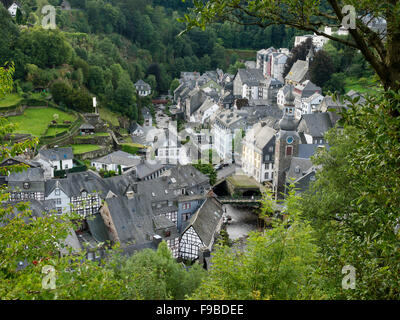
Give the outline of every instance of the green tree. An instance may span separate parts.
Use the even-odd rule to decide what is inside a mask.
[[[341,299],[399,299],[400,267],[400,253],[398,249],[400,241],[399,224],[400,160],[400,119],[386,118],[386,109],[400,107],[400,93],[390,91],[384,94],[381,93],[373,97],[367,97],[366,103],[360,104],[357,98],[349,103],[349,110],[343,113],[343,132],[334,129],[326,136],[331,148],[321,153],[314,159],[314,164],[322,167],[315,182],[298,203],[303,216],[312,222],[321,251],[320,265],[320,273],[324,281],[323,286],[330,289],[330,297]],[[342,275],[340,271],[344,265],[353,265],[356,269],[356,288],[352,290],[342,290],[341,285]]]
[[[203,163],[199,163],[197,164],[193,164],[194,167],[201,172],[209,177],[211,186],[212,185],[214,185],[217,180],[217,173],[212,164],[211,163],[207,163],[201,164]]]
[[[313,60],[310,66],[310,80],[318,86],[323,87],[327,81],[331,80],[331,77],[335,70],[332,60],[328,54],[323,50],[319,50],[315,55]]]
[[[170,92],[172,95],[175,90],[180,84],[179,79],[175,78],[174,81],[173,79],[170,85]]]

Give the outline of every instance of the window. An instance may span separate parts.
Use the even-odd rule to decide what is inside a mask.
[[[57,214],[62,214],[62,208],[61,207],[57,207]]]
[[[60,194],[60,189],[56,188],[58,189],[55,189],[55,195],[59,196]]]
[[[186,213],[182,214],[182,220],[185,221],[186,221],[190,218],[191,214],[192,213]]]
[[[68,164],[65,164],[65,169],[68,169]]]
[[[183,206],[183,210],[186,210],[191,208],[191,203],[184,203]]]
[[[164,233],[164,237],[170,237],[171,233],[171,231],[167,230],[169,231],[165,231]]]
[[[292,156],[293,151],[293,147],[291,146],[286,146],[286,156]]]
[[[268,150],[269,152],[273,152],[273,146],[270,146]]]
[[[270,161],[270,155],[268,154],[266,155],[265,156],[265,161]]]
[[[61,205],[61,198],[57,198],[56,201],[56,203],[57,205]]]

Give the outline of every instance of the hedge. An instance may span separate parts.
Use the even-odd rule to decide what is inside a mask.
[[[47,105],[48,101],[47,100],[39,99],[34,99],[30,98],[28,99],[24,99],[23,98],[22,103],[28,106],[42,106]]]

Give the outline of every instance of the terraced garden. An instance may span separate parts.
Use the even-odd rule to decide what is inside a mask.
[[[71,145],[74,154],[77,155],[92,151],[98,150],[101,149],[101,146],[88,144],[73,144],[75,145]]]
[[[72,122],[76,119],[75,115],[61,111],[61,110],[50,107],[46,108],[29,108],[25,110],[23,115],[10,117],[8,119],[10,122],[19,124],[15,133],[30,134],[39,137],[43,135],[46,131],[49,125],[54,118],[54,114],[58,114],[57,123],[63,123],[63,121],[68,121]],[[66,130],[66,128],[50,128],[48,129],[61,130]]]

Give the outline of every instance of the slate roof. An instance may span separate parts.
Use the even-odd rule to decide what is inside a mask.
[[[146,160],[144,163],[140,163],[136,168],[136,173],[138,178],[141,179],[142,179],[165,167],[165,165],[161,163],[157,162],[158,163],[150,163],[150,162]]]
[[[285,84],[281,82],[281,81],[277,79],[272,77],[268,77],[267,79],[266,86],[268,88],[272,86],[273,87],[280,87],[284,85]]]
[[[133,242],[134,245],[139,245],[153,241],[147,237],[155,234],[153,226],[151,204],[148,202],[146,197],[137,194],[134,198],[130,199],[122,196],[111,198],[105,200],[109,209],[113,222],[121,242]]]
[[[69,160],[73,159],[73,152],[72,147],[68,147],[66,148],[56,148],[40,150],[39,152],[39,156],[47,159],[51,161]]]
[[[260,82],[265,80],[263,73],[261,69],[238,69],[237,77],[238,76],[239,76],[241,80],[242,84],[245,84],[249,86],[258,86]]]
[[[31,212],[30,217],[43,217],[43,212],[50,213],[55,212],[56,208],[54,200],[48,200],[40,201],[32,199],[28,201],[10,202],[4,203],[2,204],[3,208],[8,207],[12,207],[11,214],[6,215],[7,219],[11,219],[22,213],[17,209],[17,203],[28,203],[29,209]],[[7,224],[1,221],[7,221],[3,218],[0,222],[0,228]],[[30,220],[29,217],[23,217],[24,221],[28,224]]]
[[[286,180],[291,182],[290,179],[292,179],[296,180],[303,176],[309,169],[313,166],[311,160],[306,158],[293,157],[291,161],[291,164],[286,174]]]
[[[23,182],[27,181],[38,182],[44,182],[44,170],[41,168],[27,168],[27,169],[20,172],[12,172],[7,178],[6,176],[6,181],[11,182]]]
[[[328,113],[313,113],[311,114],[303,114],[299,122],[297,130],[299,132],[303,132],[306,134],[310,135],[314,138],[322,138],[327,131],[333,127]]]
[[[321,146],[320,144],[299,144],[298,158],[304,158],[308,159],[316,153],[317,149],[317,148]],[[324,145],[325,148],[329,149],[329,145]]]
[[[297,60],[293,65],[291,69],[287,75],[286,75],[285,79],[288,80],[295,82],[299,82],[303,81],[308,71],[309,66],[307,61],[301,60]]]
[[[92,162],[102,163],[107,164],[113,164],[127,166],[127,167],[136,166],[141,163],[141,159],[139,156],[135,156],[129,153],[122,151],[119,150],[97,159],[92,160]]]
[[[198,210],[192,216],[184,229],[183,233],[187,230],[192,226],[202,241],[206,246],[210,246],[216,231],[216,227],[222,218],[223,215],[222,206],[216,199],[212,197],[208,197]]]
[[[250,138],[251,136],[251,132],[255,133],[254,134],[254,144],[258,149],[262,150],[269,142],[275,135],[276,131],[272,128],[268,126],[265,122],[261,122],[256,124],[252,127],[251,131],[246,134],[246,138]],[[251,141],[248,142],[252,143]]]
[[[83,123],[80,127],[79,129],[84,130],[92,130],[96,128],[92,125],[88,123]]]
[[[225,126],[229,128],[233,126],[240,121],[244,119],[243,116],[238,113],[231,110],[223,109],[216,115],[216,120],[218,120],[224,124]]]
[[[147,83],[141,79],[139,80],[134,84],[137,88],[150,90],[151,88],[151,86]]]

